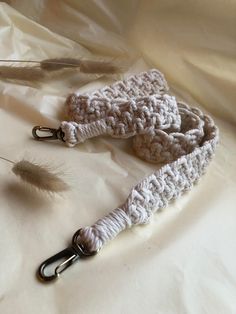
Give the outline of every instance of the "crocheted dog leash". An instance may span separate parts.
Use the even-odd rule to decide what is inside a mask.
[[[218,138],[218,130],[210,116],[205,115],[198,109],[190,107],[182,102],[178,102],[175,97],[168,94],[168,86],[163,75],[158,71],[154,69],[115,83],[111,86],[103,88],[89,95],[71,94],[66,101],[67,112],[72,122],[62,122],[58,130],[36,126],[33,130],[33,134],[36,139],[52,139],[59,138],[71,147],[83,142],[87,139],[101,135],[107,135],[117,138],[124,138],[133,137],[133,147],[137,156],[149,162],[166,164],[161,168],[142,180],[133,188],[124,204],[114,209],[106,216],[90,227],[83,228],[76,232],[72,240],[72,247],[62,251],[40,265],[39,274],[42,280],[50,280],[55,278],[78,258],[92,255],[99,251],[106,242],[116,237],[121,231],[134,225],[148,223],[153,213],[159,209],[166,207],[170,201],[178,197],[185,191],[190,189],[204,172],[214,153]],[[66,259],[57,266],[53,275],[47,277],[44,270],[49,264],[61,258]],[[51,136],[41,137],[37,134],[39,130],[52,132]]]

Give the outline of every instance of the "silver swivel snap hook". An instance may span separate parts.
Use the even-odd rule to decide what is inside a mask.
[[[94,255],[98,252],[96,251],[90,252],[80,243],[79,242],[79,238],[81,229],[79,229],[74,235],[72,239],[72,245],[49,258],[42,263],[41,264],[38,269],[37,274],[39,279],[44,282],[49,282],[54,280],[58,278],[63,271],[64,271],[79,259],[83,259]],[[48,271],[47,273],[47,268],[51,266],[52,264],[56,264],[51,272],[51,275]]]
[[[61,128],[58,128],[58,129],[41,126],[36,126],[32,129],[32,133],[33,137],[37,140],[55,140],[59,139],[60,140],[65,141],[64,138],[65,135]],[[37,134],[40,132],[45,133],[49,134],[47,135],[42,135],[44,136]]]

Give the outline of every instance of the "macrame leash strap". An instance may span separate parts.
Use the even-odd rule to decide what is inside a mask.
[[[37,140],[48,139],[62,139],[68,146],[72,147],[83,142],[88,139],[101,135],[108,135],[115,138],[133,138],[133,146],[135,154],[144,160],[154,163],[166,163],[161,168],[140,181],[137,185],[133,187],[127,199],[124,204],[114,209],[107,215],[97,221],[94,225],[80,229],[73,236],[71,246],[49,258],[40,265],[38,271],[39,278],[45,282],[56,279],[66,269],[78,259],[93,255],[101,249],[106,242],[113,239],[122,231],[134,225],[145,224],[149,222],[154,212],[167,206],[169,202],[177,198],[184,192],[190,189],[204,173],[206,168],[213,156],[218,139],[218,130],[213,121],[209,116],[203,114],[199,109],[190,107],[185,103],[177,101],[175,97],[168,94],[168,86],[163,75],[158,70],[150,70],[103,88],[91,94],[71,94],[66,101],[66,109],[71,122],[63,121],[58,130],[39,126],[33,127],[33,135]],[[54,264],[60,260],[64,260],[54,268],[54,272],[50,276],[45,270],[49,265]],[[38,131],[51,134],[44,136],[38,136]]]
[[[198,109],[192,108],[181,102],[177,102],[176,98],[168,94],[168,86],[162,74],[154,69],[118,82],[111,86],[103,88],[89,95],[71,94],[66,101],[66,107],[69,118],[74,122],[61,122],[61,129],[64,134],[64,141],[71,147],[83,142],[87,139],[101,135],[107,135],[118,138],[124,138],[133,137],[133,147],[137,156],[149,162],[158,163],[166,163],[162,168],[142,180],[133,188],[124,204],[113,210],[106,216],[90,227],[81,228],[79,239],[89,252],[98,251],[108,241],[114,238],[123,230],[135,225],[148,223],[153,213],[159,209],[166,207],[170,201],[178,197],[184,192],[190,189],[193,185],[202,175],[213,156],[218,139],[218,130],[210,116],[205,115]]]

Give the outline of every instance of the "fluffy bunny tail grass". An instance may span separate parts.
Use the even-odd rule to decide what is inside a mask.
[[[55,71],[60,70],[66,68],[75,68],[79,67],[81,62],[80,59],[66,58],[56,58],[52,59],[46,59],[40,62],[40,65],[43,70],[50,71]]]
[[[24,67],[6,66],[0,66],[0,78],[6,79],[10,79],[28,81],[38,81],[44,78],[44,74],[42,70],[40,68],[34,67]]]
[[[69,189],[69,186],[56,174],[51,172],[47,167],[40,165],[24,160],[21,161],[16,163],[15,163],[12,169],[13,173],[18,176],[24,181],[36,187],[41,190],[57,193],[65,191]]]
[[[96,61],[79,59],[67,58],[56,58],[54,59],[46,59],[40,62],[40,65],[43,70],[50,71],[55,71],[60,70],[66,68],[79,68],[80,72],[84,73],[93,74],[111,74],[120,73],[122,72],[122,68],[115,64],[111,62],[103,61]]]
[[[80,67],[80,71],[84,73],[99,74],[99,73],[104,74],[111,74],[120,73],[122,72],[122,68],[111,62],[99,61],[93,61],[85,60],[81,60]]]

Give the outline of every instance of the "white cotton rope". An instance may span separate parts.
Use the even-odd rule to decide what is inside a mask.
[[[153,213],[159,209],[166,207],[170,201],[177,198],[185,191],[191,189],[193,185],[202,175],[213,156],[218,139],[218,130],[213,121],[209,116],[203,114],[199,109],[190,107],[182,102],[178,102],[175,97],[167,94],[169,88],[163,74],[154,69],[131,77],[125,80],[117,82],[111,86],[105,87],[89,95],[71,94],[66,101],[67,112],[72,122],[61,122],[61,128],[65,135],[64,139],[69,146],[73,146],[98,135],[108,135],[118,138],[124,138],[133,137],[133,147],[136,155],[147,161],[155,163],[166,163],[164,166],[139,182],[131,191],[127,199],[123,205],[113,210],[106,216],[90,227],[83,228],[80,232],[80,241],[90,251],[97,251],[108,241],[114,238],[123,230],[135,225],[148,223]]]

